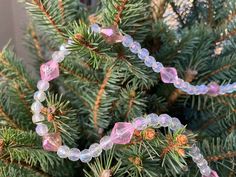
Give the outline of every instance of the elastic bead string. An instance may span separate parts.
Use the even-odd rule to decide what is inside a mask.
[[[135,130],[141,131],[149,127],[157,128],[162,127],[169,127],[171,131],[176,131],[184,127],[177,118],[172,118],[166,114],[162,114],[159,116],[155,114],[149,114],[146,118],[140,117],[134,119],[132,123],[126,122],[118,122],[113,126],[112,132],[110,136],[105,136],[101,139],[99,143],[95,143],[90,146],[89,149],[85,149],[81,151],[76,148],[70,148],[66,145],[62,145],[62,141],[60,133],[50,133],[47,125],[42,122],[45,121],[45,117],[41,113],[44,108],[41,102],[45,101],[46,97],[45,91],[49,90],[49,81],[59,77],[59,63],[63,61],[65,57],[71,53],[66,49],[67,45],[62,45],[60,48],[60,51],[55,51],[52,55],[52,60],[48,61],[48,62],[41,65],[40,70],[41,80],[37,84],[38,91],[35,92],[34,97],[35,102],[32,104],[31,109],[33,113],[32,120],[36,125],[36,133],[43,138],[43,148],[44,150],[56,152],[60,158],[67,158],[72,161],[76,161],[80,160],[81,162],[86,163],[90,162],[92,158],[97,157],[101,154],[103,150],[108,150],[112,148],[114,144],[129,144],[133,136]],[[194,144],[190,149],[189,154],[197,165],[202,175],[208,177],[217,177],[217,173],[209,167],[207,162],[201,154],[199,148]],[[140,50],[146,54],[139,53],[139,58],[145,58],[145,63],[148,67],[152,66],[155,72],[165,69],[160,62],[154,62],[153,58],[151,59],[154,63],[147,61],[147,57],[148,51],[145,49]],[[131,51],[139,52],[134,47],[131,47]],[[169,73],[176,73],[172,69]],[[125,42],[124,37],[122,43],[126,44],[126,40]],[[73,42],[69,40],[68,45],[69,45]],[[136,41],[135,44],[139,45]],[[151,56],[148,57],[150,60]]]
[[[153,72],[160,73],[161,77],[161,80],[165,83],[169,83],[173,84],[176,88],[190,95],[207,95],[214,96],[221,95],[229,93],[236,91],[236,82],[231,84],[223,85],[218,85],[217,83],[213,82],[209,83],[208,85],[204,85],[204,84],[194,86],[188,82],[186,82],[182,79],[178,77],[177,72],[177,70],[173,67],[164,67],[162,63],[161,62],[157,62],[155,58],[154,57],[149,55],[149,51],[145,48],[141,48],[141,46],[139,42],[133,40],[133,38],[129,35],[124,35],[124,36],[119,33],[118,34],[118,29],[113,28],[115,27],[107,28],[109,27],[103,28],[101,27],[97,24],[91,24],[91,30],[95,33],[99,33],[103,35],[101,36],[106,36],[105,39],[109,38],[109,43],[111,43],[110,40],[113,39],[113,43],[117,43],[121,42],[124,47],[129,48],[129,49],[132,53],[136,54],[141,61],[143,61],[146,66],[152,68]]]

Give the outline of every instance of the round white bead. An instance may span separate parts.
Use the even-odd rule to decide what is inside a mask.
[[[79,159],[80,154],[80,150],[76,148],[71,148],[73,149],[70,149],[68,157],[69,160],[74,161],[78,161]]]
[[[43,107],[43,106],[39,101],[35,101],[31,106],[31,108],[32,112],[36,114],[41,112],[41,110]]]
[[[82,162],[85,163],[89,163],[87,162],[91,161],[92,157],[92,155],[91,155],[89,150],[88,149],[84,149],[84,150],[80,152],[80,157],[79,157]]]
[[[143,60],[147,57],[149,56],[149,51],[147,49],[143,48],[142,49],[138,51],[138,57],[142,60]]]
[[[164,127],[166,127],[170,125],[171,117],[167,114],[161,114],[159,117],[159,124]]]
[[[208,165],[208,163],[204,158],[203,160],[197,163],[197,165],[200,169],[201,168]]]
[[[60,52],[61,50],[64,54],[66,56],[70,54],[70,51],[66,48],[65,44],[64,44],[60,46]]]
[[[101,138],[100,143],[100,145],[102,149],[107,150],[111,149],[113,146],[113,142],[111,140],[109,136],[103,136],[105,137]]]
[[[146,117],[149,125],[155,128],[157,128],[159,125],[158,119],[158,115],[153,113],[151,114],[150,114]]]
[[[63,51],[57,51],[53,53],[52,56],[52,60],[58,63],[62,62],[64,60],[65,56]]]
[[[43,102],[46,98],[46,94],[42,91],[38,91],[34,93],[34,98],[36,101]]]
[[[48,90],[49,86],[49,82],[44,80],[39,80],[37,84],[37,88],[41,91],[45,91]]]
[[[191,157],[198,156],[196,155],[200,154],[200,149],[195,145],[197,144],[193,144],[189,152],[189,154]]]
[[[174,131],[179,130],[182,126],[182,125],[178,118],[172,118],[170,122],[169,128]]]
[[[149,56],[145,58],[144,62],[147,67],[152,67],[152,66],[156,61],[154,57],[153,56]]]
[[[91,145],[89,149],[90,153],[91,153],[92,157],[96,157],[100,156],[101,152],[102,154],[102,149],[100,145],[101,144],[95,143]]]
[[[97,24],[92,24],[91,27],[92,32],[96,33],[100,33],[101,29],[101,27]]]
[[[60,146],[57,151],[57,155],[61,158],[67,158],[68,157],[70,152],[70,148],[68,146],[64,145],[62,146]]]
[[[32,121],[33,123],[37,123],[45,120],[44,116],[41,114],[34,114],[32,117]]]
[[[133,42],[133,40],[131,36],[127,35],[125,35],[122,40],[122,43],[124,47],[130,47]]]
[[[162,63],[158,62],[154,62],[152,65],[152,68],[154,72],[159,73],[164,66],[163,67]]]
[[[200,167],[200,171],[202,175],[206,176],[210,176],[212,170],[211,169],[209,166],[205,166],[201,168]]]
[[[203,159],[204,161],[204,158],[202,154],[197,154],[197,155],[192,157],[194,162],[196,163],[200,163]]]
[[[41,123],[37,125],[36,128],[36,132],[39,136],[43,136],[47,134],[48,133],[48,129],[47,125]]]
[[[138,51],[142,48],[141,47],[140,43],[139,43],[135,41],[135,42],[132,43],[129,48],[131,52],[135,54],[139,52]]]
[[[143,130],[147,128],[148,120],[142,117],[139,117],[134,119],[132,125],[133,123],[134,128],[138,130]]]

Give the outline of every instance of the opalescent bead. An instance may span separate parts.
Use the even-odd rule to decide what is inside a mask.
[[[48,62],[41,65],[40,67],[40,71],[41,79],[43,80],[50,81],[58,77],[59,75],[59,67],[58,63],[53,60],[52,60],[48,61]]]
[[[213,82],[208,85],[208,90],[207,94],[213,96],[215,96],[219,94],[220,88],[220,87],[217,83]]]
[[[53,152],[57,152],[58,148],[60,147],[62,143],[62,139],[61,138],[60,133],[49,133],[43,136],[43,149],[47,151]]]
[[[155,128],[159,126],[159,122],[158,119],[159,119],[158,115],[157,115],[153,113],[151,114],[150,114],[146,117],[148,124],[149,126],[150,124],[150,126]]]
[[[138,57],[142,60],[143,60],[147,57],[149,56],[149,51],[147,49],[143,48],[139,50],[138,53]]]
[[[169,115],[165,114],[161,114],[159,117],[159,124],[164,127],[166,127],[170,124],[171,118]]]
[[[152,65],[152,68],[154,72],[159,73],[164,66],[163,67],[162,63],[158,62],[154,62]]]
[[[65,44],[64,44],[60,46],[60,52],[61,50],[64,54],[66,56],[70,54],[70,51],[66,48]]]
[[[96,157],[100,156],[101,152],[102,154],[102,149],[100,145],[101,144],[95,143],[91,145],[90,146],[89,150],[92,156],[92,157]]]
[[[208,165],[208,163],[204,158],[203,160],[198,162],[197,165],[199,168],[203,168],[201,167],[206,166]]]
[[[79,159],[80,154],[80,150],[76,148],[73,148],[69,150],[69,152],[68,159],[72,161],[78,161]]]
[[[91,162],[92,156],[89,150],[88,149],[84,149],[84,150],[80,152],[80,157],[79,155],[80,160],[84,163],[88,163],[90,160]]]
[[[133,38],[131,36],[127,35],[125,35],[124,37],[123,35],[122,43],[124,47],[130,47],[133,42]]]
[[[211,169],[209,166],[205,166],[202,168],[200,168],[200,171],[203,176],[209,176],[210,175],[212,170]]]
[[[64,145],[62,146],[60,146],[57,151],[57,155],[61,158],[67,158],[68,157],[70,152],[70,148],[68,146]]]
[[[36,128],[36,132],[39,136],[43,136],[47,134],[48,133],[48,129],[47,125],[40,123],[41,124],[37,124]]]
[[[34,93],[34,99],[40,102],[43,102],[46,98],[46,94],[42,91],[38,91]]]
[[[147,67],[152,67],[152,66],[156,61],[154,57],[153,56],[149,56],[145,58],[144,62]]]
[[[31,108],[32,112],[36,114],[41,112],[41,111],[43,107],[43,106],[39,101],[35,101],[31,106]]]
[[[129,48],[130,48],[130,51],[135,54],[139,53],[138,52],[141,48],[141,47],[140,43],[139,43],[135,41],[135,42],[132,43]]]
[[[184,80],[183,80],[179,78],[175,80],[174,85],[175,87],[179,89],[180,87],[181,89],[184,82]]]
[[[181,121],[180,123],[179,119],[175,118],[171,118],[173,119],[170,119],[170,123],[169,128],[174,131],[179,130],[182,126]]]
[[[49,82],[44,80],[39,80],[37,84],[37,88],[41,91],[45,91],[48,90],[49,86]]]
[[[92,24],[91,27],[92,32],[96,33],[100,33],[101,29],[101,27],[97,24]]]
[[[117,122],[114,126],[111,133],[111,139],[114,144],[128,144],[130,141],[133,135],[135,129],[134,128],[132,124],[127,122]]]
[[[63,51],[55,51],[52,55],[52,60],[58,63],[62,62],[64,60],[65,56]]]
[[[139,117],[134,119],[132,125],[133,123],[134,128],[137,130],[142,130],[146,129],[148,124],[148,120],[142,117]]]
[[[108,136],[103,136],[105,137],[101,138],[100,143],[101,148],[105,150],[108,150],[112,148],[113,146],[113,142],[112,142],[110,137]]]
[[[45,120],[45,118],[42,114],[38,113],[36,115],[35,113],[32,117],[32,121],[33,123],[37,123],[41,122]]]
[[[195,145],[197,144],[193,144],[191,148],[190,149],[189,154],[191,157],[198,156],[196,155],[200,154],[200,149]]]
[[[194,162],[196,163],[200,163],[203,159],[204,161],[204,158],[202,154],[197,154],[197,155],[192,157]]]
[[[176,69],[172,67],[166,67],[162,68],[160,72],[161,74],[161,78],[164,83],[174,83],[178,78]]]

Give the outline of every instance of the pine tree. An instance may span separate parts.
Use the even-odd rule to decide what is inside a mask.
[[[236,138],[235,134],[236,120],[236,104],[235,93],[218,96],[200,95],[191,96],[173,87],[173,85],[163,83],[158,75],[148,68],[133,54],[119,44],[109,45],[100,35],[92,33],[90,26],[93,22],[106,26],[118,25],[120,32],[128,34],[147,48],[154,57],[165,65],[177,68],[179,77],[196,85],[204,83],[216,82],[222,84],[236,82],[236,71],[235,40],[236,28],[235,23],[236,9],[235,0],[103,0],[97,2],[96,6],[88,6],[77,0],[20,0],[25,7],[31,19],[26,31],[25,42],[35,66],[34,74],[30,74],[12,51],[12,47],[8,44],[0,54],[0,175],[4,177],[56,176],[117,177],[128,176],[133,177],[200,176],[199,170],[189,157],[187,153],[188,145],[177,146],[176,139],[182,135],[186,135],[189,143],[196,142],[202,151],[210,166],[218,172],[219,176],[230,177],[236,176],[235,164],[236,150]],[[44,151],[41,145],[41,138],[34,133],[35,127],[31,120],[32,116],[30,107],[39,77],[38,69],[42,63],[68,39],[73,41],[69,48],[70,53],[60,65],[60,77],[54,81],[48,93],[45,108],[54,109],[52,114],[44,113],[48,120],[53,116],[53,122],[46,122],[51,129],[58,128],[64,142],[71,147],[88,148],[92,143],[97,142],[102,136],[110,133],[115,122],[131,121],[135,118],[152,113],[162,114],[167,113],[174,117],[178,117],[188,130],[189,134],[184,134],[184,128],[174,133],[167,129],[156,129],[148,128],[142,132],[136,131],[131,143],[124,146],[116,146],[88,164],[61,159],[55,153]]]

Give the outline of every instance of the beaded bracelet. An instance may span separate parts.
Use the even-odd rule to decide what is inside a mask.
[[[100,143],[95,143],[90,146],[89,149],[85,149],[81,151],[76,148],[70,148],[66,145],[62,145],[62,139],[59,133],[53,133],[49,132],[48,126],[44,124],[45,118],[41,113],[43,107],[42,103],[46,98],[45,90],[46,92],[49,88],[49,81],[59,77],[59,63],[63,61],[65,57],[71,53],[67,49],[67,45],[63,45],[60,47],[60,51],[55,51],[52,55],[52,59],[46,63],[41,65],[40,70],[41,80],[37,84],[38,91],[34,93],[34,99],[36,101],[32,104],[31,109],[33,113],[32,120],[36,125],[36,133],[41,136],[43,140],[42,145],[44,150],[53,152],[57,152],[57,155],[61,158],[67,158],[72,161],[76,161],[80,160],[84,163],[88,163],[93,157],[98,157],[102,152],[102,150],[108,150],[112,148],[114,144],[129,144],[135,130],[143,130],[150,126],[156,128],[161,126],[164,127],[169,127],[173,131],[179,130],[184,127],[177,118],[171,118],[168,114],[163,114],[159,116],[155,114],[150,114],[145,118],[141,117],[134,119],[133,123],[125,122],[120,122],[116,123],[112,131],[110,136],[104,136],[100,141]],[[211,169],[201,153],[198,147],[194,144],[190,149],[189,154],[197,165],[203,177],[218,177],[217,173]],[[70,45],[72,41],[68,40],[68,45]]]
[[[195,86],[179,78],[178,79],[177,71],[175,68],[171,67],[164,67],[162,63],[156,61],[154,57],[149,55],[149,51],[146,49],[141,47],[140,42],[139,44],[136,40],[135,42],[132,37],[128,35],[124,35],[124,36],[119,33],[118,28],[114,26],[110,27],[101,27],[97,24],[92,24],[91,26],[91,30],[95,33],[100,33],[108,43],[119,43],[121,42],[123,46],[129,48],[129,49],[132,53],[137,54],[139,59],[140,59],[144,62],[147,67],[151,67],[154,72],[159,73],[160,73],[161,79],[164,83],[172,83],[176,88],[181,90],[189,94],[190,95],[202,95],[206,94],[212,96],[222,95],[227,93],[231,93],[235,91],[236,91],[236,82],[231,84],[223,85],[219,86],[216,82],[212,82],[207,85],[203,85],[205,84]]]

